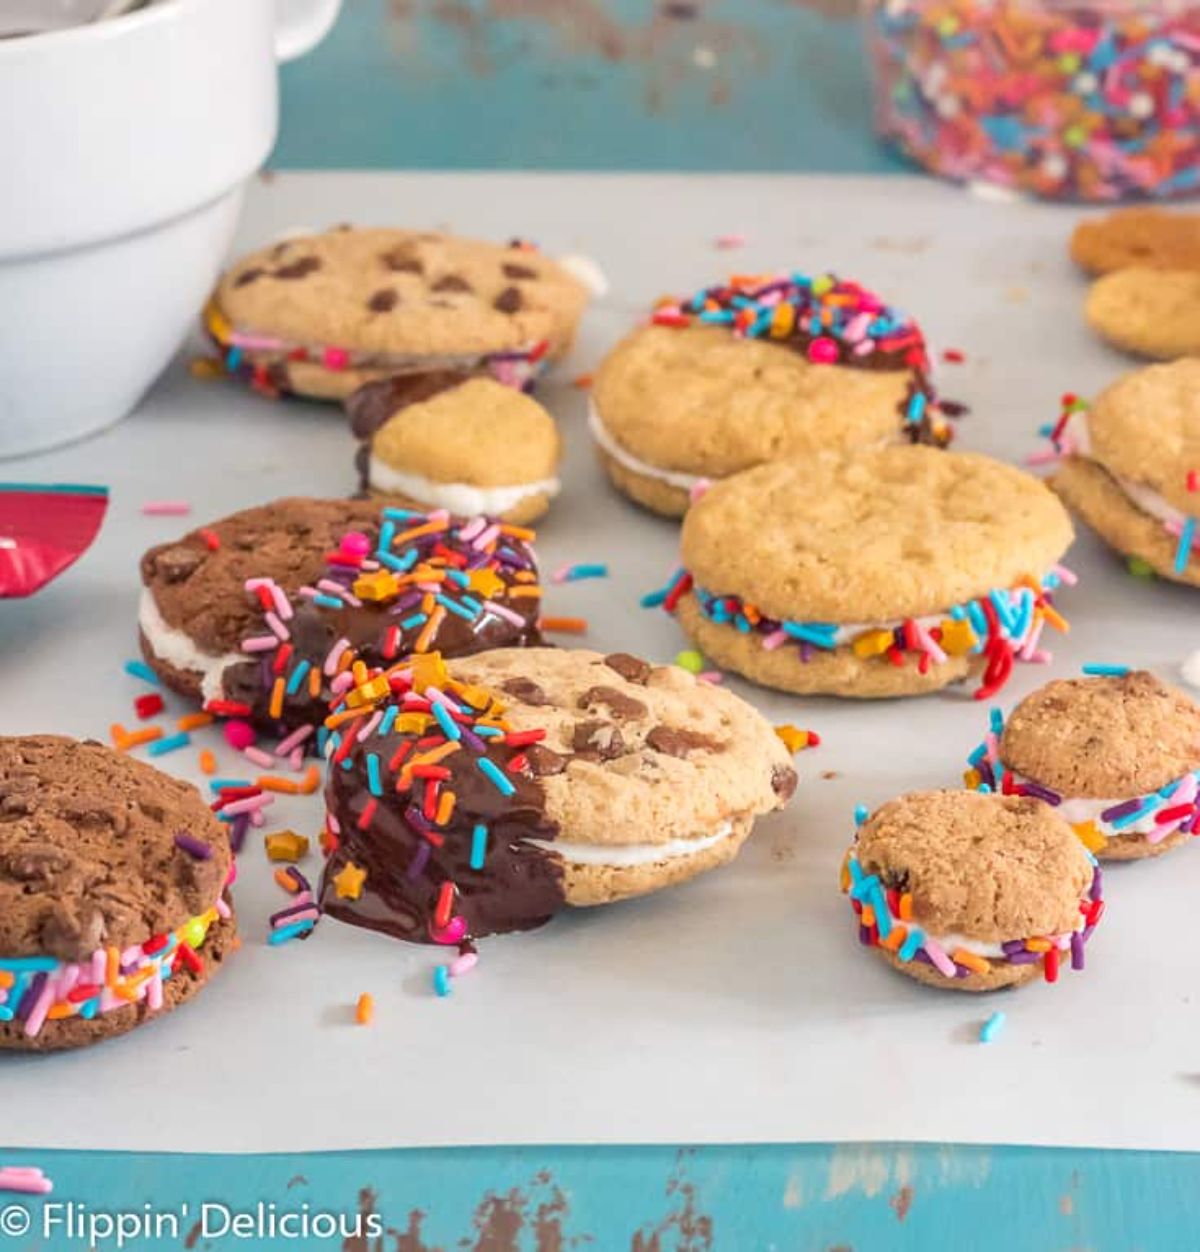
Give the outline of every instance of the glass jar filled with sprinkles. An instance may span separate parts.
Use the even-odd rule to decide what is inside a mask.
[[[958,181],[980,181],[1047,198],[1095,202],[1186,195],[1200,189],[1200,2],[1110,2],[1096,4],[1043,0],[864,0],[865,40],[874,78],[876,125],[882,136],[930,171]]]

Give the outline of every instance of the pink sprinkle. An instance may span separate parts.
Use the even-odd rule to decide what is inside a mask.
[[[458,915],[451,918],[448,924],[443,928],[430,924],[429,929],[430,937],[437,943],[449,946],[458,944],[467,933],[467,923],[464,917]]]
[[[278,756],[286,756],[310,737],[314,729],[312,725],[305,725],[292,732],[279,742],[275,750]]]
[[[280,618],[278,614],[273,611],[268,611],[265,615],[265,619],[266,623],[276,637],[280,640],[286,640],[290,637],[290,633],[288,629]]]
[[[937,942],[926,936],[922,945],[932,964],[946,977],[956,977],[956,965]]]
[[[150,501],[141,506],[142,514],[148,516],[182,516],[191,513],[191,506],[188,502],[164,500],[162,501]]]
[[[689,503],[694,504],[702,498],[712,486],[712,480],[705,478],[700,478],[693,484],[689,490]]]
[[[778,629],[762,637],[761,646],[766,650],[774,651],[786,642],[788,637],[785,631]]]
[[[811,341],[808,347],[807,354],[809,360],[816,364],[831,364],[836,362],[838,357],[838,350],[835,341],[825,336],[821,336]]]
[[[1078,576],[1068,568],[1060,564],[1053,567],[1052,572],[1059,578],[1063,585],[1070,586],[1075,586],[1078,582]]]
[[[724,675],[718,671],[702,671],[697,675],[698,681],[704,682],[714,686],[723,683]]]
[[[734,250],[745,246],[747,242],[747,238],[744,234],[736,232],[732,232],[716,236],[715,245],[718,250]]]
[[[273,581],[269,585],[269,590],[276,607],[276,612],[283,621],[289,621],[293,616],[293,610],[290,602],[286,594],[278,584]]]
[[[288,764],[292,772],[299,773],[304,771],[304,750],[300,747],[296,747],[288,757]]]
[[[480,550],[484,549],[498,538],[500,533],[500,527],[498,523],[494,523],[481,533],[473,542],[473,547]]]
[[[235,750],[242,751],[254,743],[257,737],[253,727],[246,721],[233,719],[225,722],[223,726],[223,732],[227,741]]]
[[[467,951],[448,964],[448,972],[451,977],[460,977],[470,972],[478,962],[478,953]]]
[[[334,370],[343,370],[348,367],[350,358],[347,350],[339,348],[329,347],[324,350],[323,357],[323,363],[325,367]]]
[[[332,694],[336,695],[340,695],[351,688],[354,684],[354,679],[352,674],[348,669],[336,675],[330,682],[330,689]]]
[[[274,650],[279,642],[276,636],[272,634],[263,636],[251,637],[243,640],[240,646],[243,652],[260,652]]]
[[[481,516],[472,519],[464,526],[460,529],[459,536],[465,543],[471,540],[482,531],[486,524],[486,519]]]
[[[275,764],[275,758],[270,754],[254,746],[248,746],[243,749],[243,755],[252,762],[264,768],[273,768]]]
[[[518,614],[506,606],[492,600],[483,601],[483,608],[515,625],[524,625],[524,620]]]
[[[326,676],[333,676],[337,671],[339,661],[344,651],[350,646],[349,640],[343,637],[334,644],[326,658],[323,668]]]
[[[252,818],[259,815],[259,810],[273,803],[273,797],[269,792],[258,795],[245,797],[222,807],[221,813],[231,817],[246,813],[251,814]]]
[[[371,543],[368,537],[361,532],[352,531],[344,535],[341,541],[340,547],[342,551],[360,557],[365,557],[371,549]]]

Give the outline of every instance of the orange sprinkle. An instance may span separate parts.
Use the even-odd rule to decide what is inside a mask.
[[[461,743],[454,741],[450,741],[438,746],[416,756],[408,763],[411,765],[435,764],[452,754],[460,749]]]
[[[413,646],[413,652],[420,653],[427,651],[438,630],[446,616],[446,609],[441,605],[437,605],[423,627]]]
[[[277,869],[273,876],[275,881],[290,894],[297,894],[300,888],[298,883],[283,869]]]
[[[978,974],[987,974],[990,970],[990,966],[987,960],[963,948],[957,948],[950,955],[952,960]]]
[[[542,617],[538,624],[541,630],[558,633],[583,634],[589,629],[587,619],[578,617]]]
[[[308,679],[309,693],[312,698],[318,698],[320,694],[322,675],[319,667],[314,666],[309,672]]]
[[[128,750],[154,741],[164,736],[162,727],[152,726],[127,734],[115,744],[118,751],[124,752]]]
[[[899,901],[899,915],[902,920],[909,921],[912,919],[913,907],[913,897],[911,893],[907,892],[900,896]]]
[[[1052,945],[1048,940],[1037,938],[1030,938],[1025,941],[1025,949],[1030,952],[1043,953],[1048,952]]]
[[[6,990],[11,988],[15,982],[15,975],[7,971],[0,971],[0,989]]]
[[[333,713],[326,717],[324,724],[327,728],[332,730],[346,722],[362,716],[364,711],[359,707],[353,707]]]
[[[358,998],[355,1015],[357,1024],[365,1026],[372,1023],[374,1015],[374,999],[369,993],[363,993]]]
[[[60,1003],[51,1006],[47,1013],[47,1020],[62,1020],[74,1014],[74,1006],[68,1003]]]
[[[1070,625],[1050,604],[1041,605],[1041,611],[1048,625],[1061,633],[1069,633]]]
[[[114,987],[119,976],[119,950],[114,947],[109,947],[106,952],[105,982],[108,987]]]
[[[262,775],[255,779],[255,786],[265,791],[294,795],[300,793],[300,784],[295,780],[273,775]]]
[[[119,723],[114,723],[110,725],[110,737],[114,745],[118,745],[128,736],[129,732]]]
[[[861,924],[868,928],[874,927],[876,922],[875,914],[873,906],[869,904],[864,904],[861,915]]]
[[[200,752],[199,758],[199,762],[201,770],[205,775],[211,775],[215,773],[217,765],[216,758],[213,752],[209,749],[205,749]]]
[[[177,731],[188,732],[212,724],[215,719],[213,714],[201,711],[184,715],[179,718],[176,725]]]
[[[269,715],[275,719],[282,717],[285,688],[285,679],[280,675],[274,681],[268,709]]]
[[[879,946],[891,951],[897,951],[907,937],[907,926],[894,924],[886,939],[880,939]]]
[[[435,818],[435,824],[444,825],[449,821],[456,805],[456,795],[450,791],[443,791],[438,802]]]
[[[321,774],[318,766],[314,764],[308,767],[299,785],[300,794],[312,794],[319,788],[321,780]]]
[[[393,541],[393,546],[401,545],[411,540],[422,536],[441,532],[447,528],[448,522],[430,522],[397,534]]]
[[[594,379],[592,374],[588,373],[584,373],[576,376],[572,381],[572,386],[581,390],[587,390],[592,387]]]
[[[529,528],[506,523],[501,525],[501,533],[516,539],[527,541],[532,541],[536,539],[536,531]]]

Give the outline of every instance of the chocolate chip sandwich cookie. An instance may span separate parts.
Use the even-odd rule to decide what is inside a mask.
[[[592,387],[590,424],[601,463],[618,489],[640,504],[668,516],[682,516],[697,484],[782,458],[911,441],[943,446],[951,435],[944,406],[935,397],[924,335],[913,320],[858,284],[828,276],[785,275],[735,278],[682,301],[659,306],[650,323],[621,342],[600,367]]]
[[[1050,484],[1067,505],[1114,550],[1139,560],[1163,578],[1200,586],[1197,527],[1200,522],[1200,360],[1182,360],[1148,367],[1125,376],[1103,390],[1090,407],[1078,402],[1069,406],[1049,436],[1062,459]]]
[[[236,945],[236,923],[226,892],[234,869],[227,833],[194,788],[98,744],[54,736],[0,737],[0,1049],[44,1051],[81,1047],[124,1033],[198,995]]]
[[[363,671],[330,719],[327,862],[322,885],[322,909],[341,920],[414,941],[462,944],[480,936],[541,926],[565,905],[600,905],[679,883],[733,859],[757,817],[787,803],[797,778],[781,740],[759,713],[728,691],[703,684],[681,668],[650,665],[630,655],[549,649],[505,649],[451,661],[422,656],[375,677]]]
[[[353,434],[362,441],[359,452],[360,485],[369,495],[396,503],[428,509],[442,508],[463,516],[485,514],[523,525],[542,517],[560,488],[558,473],[562,445],[554,418],[529,395],[500,383],[482,370],[467,374],[444,371],[400,376],[364,385],[345,402]]]
[[[924,446],[893,446],[838,458],[784,461],[747,470],[713,487],[690,510],[682,527],[682,569],[661,597],[699,649],[719,665],[780,690],[869,698],[921,694],[982,674],[978,698],[1000,689],[1018,660],[1042,660],[1042,627],[1067,628],[1051,601],[1060,582],[1074,580],[1058,563],[1072,540],[1071,520],[1046,486],[1014,467],[975,454],[942,452]]]
[[[842,865],[841,888],[849,897],[858,921],[860,942],[902,973],[933,986],[977,992],[1021,985],[1039,977],[1054,983],[1063,967],[1084,968],[1085,947],[1103,911],[1101,872],[1066,822],[1038,799],[963,791],[911,792],[887,803],[870,816],[860,809],[857,836]]]
[[[585,287],[566,270],[526,243],[503,246],[441,233],[394,229],[341,227],[315,235],[285,240],[245,257],[223,276],[210,300],[204,321],[227,370],[271,394],[292,393],[323,399],[342,399],[365,382],[399,373],[484,368],[505,383],[521,386],[535,376],[542,365],[568,351],[588,297]]]
[[[423,513],[370,501],[335,501],[292,498],[237,513],[147,552],[142,559],[143,594],[138,617],[143,655],[167,685],[221,715],[246,718],[265,729],[283,732],[319,727],[355,660],[384,665],[411,652],[442,651],[446,656],[539,641],[540,586],[529,531],[485,517],[451,518],[446,512]]]
[[[965,782],[970,787],[1035,797],[1051,806],[1099,860],[1130,860],[1154,856],[1187,842],[1200,821],[1200,706],[1148,672],[1103,666],[1104,672],[1073,679],[1053,681],[1024,698],[1006,718],[993,709],[990,733],[970,757]]]

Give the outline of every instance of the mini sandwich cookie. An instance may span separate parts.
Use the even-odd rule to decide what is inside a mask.
[[[226,894],[234,870],[227,832],[194,788],[100,745],[53,736],[0,738],[0,1049],[53,1050],[84,1046],[124,1033],[196,996],[235,947],[237,925]]]
[[[1076,970],[1084,968],[1085,946],[1103,911],[1101,872],[1069,826],[1050,807],[1035,799],[964,791],[911,792],[885,804],[869,817],[860,809],[857,836],[843,863],[841,883],[858,919],[860,943],[876,950],[889,964],[921,982],[957,990],[984,991],[1023,984],[1040,976],[1054,983],[1065,964]]]
[[[1156,207],[1135,206],[1083,221],[1074,230],[1070,245],[1072,259],[1089,274],[1098,276],[1121,270],[1139,267],[1163,271],[1200,271],[1200,214],[1165,211]]]
[[[1200,361],[1183,360],[1149,367],[1123,377],[1100,393],[1090,407],[1070,397],[1062,417],[1049,433],[1055,452],[1063,458],[1050,484],[1067,505],[1112,548],[1143,563],[1166,579],[1200,586],[1200,559],[1197,526],[1200,519]]]
[[[1097,858],[1107,861],[1151,857],[1186,842],[1200,822],[1200,706],[1147,672],[1117,672],[1052,682],[1023,699],[1005,721],[998,710],[993,710],[990,734],[971,756],[965,779],[967,786],[1035,797],[1053,807]]]
[[[1085,302],[1085,318],[1092,330],[1113,346],[1132,355],[1160,360],[1170,360],[1200,353],[1200,270],[1163,270],[1141,267],[1115,271],[1100,278],[1092,286]]]
[[[944,445],[952,435],[944,416],[955,406],[939,405],[932,389],[926,344],[918,324],[857,284],[828,276],[790,275],[736,279],[702,291],[689,300],[660,306],[649,324],[626,338],[603,363],[594,381],[590,422],[602,464],[617,488],[639,503],[667,516],[682,516],[698,483],[786,457],[904,442]]]
[[[446,512],[423,513],[374,503],[293,498],[238,513],[147,552],[142,559],[143,594],[138,617],[143,655],[166,684],[220,715],[247,718],[267,730],[310,733],[321,725],[331,700],[344,690],[353,660],[380,666],[411,652],[439,651],[451,657],[488,648],[541,642],[537,627],[541,593],[529,530],[487,518],[453,519]]]
[[[1048,660],[1041,646],[1042,627],[1067,628],[1050,599],[1060,583],[1074,578],[1057,564],[1073,537],[1069,517],[1051,492],[1037,480],[1010,466],[974,454],[941,452],[923,446],[895,446],[839,459],[793,460],[751,469],[711,488],[688,513],[682,530],[683,571],[646,603],[662,600],[701,650],[718,664],[764,685],[794,692],[876,697],[920,694],[981,673],[979,699],[1003,686],[1016,660]]]
[[[523,525],[542,516],[559,490],[558,468],[562,444],[553,418],[533,399],[482,372],[466,375],[443,371],[402,376],[365,385],[348,398],[346,407],[353,432],[363,443],[358,457],[363,489],[373,496],[423,508],[442,508],[463,516],[485,514]]]
[[[323,399],[343,399],[366,381],[414,371],[486,369],[504,382],[519,386],[532,379],[544,362],[568,351],[587,300],[587,290],[571,274],[528,244],[497,245],[434,232],[341,227],[313,236],[289,239],[244,258],[221,279],[205,313],[205,325],[220,351],[225,368],[268,394],[293,393]]]
[[[336,918],[409,940],[461,945],[486,934],[528,929],[544,923],[564,905],[603,904],[676,884],[732,860],[758,816],[786,804],[797,784],[787,750],[767,722],[746,703],[674,666],[654,667],[630,655],[547,649],[491,651],[441,666],[437,658],[421,657],[375,677],[357,670],[359,682],[330,719],[327,860],[321,907]]]

